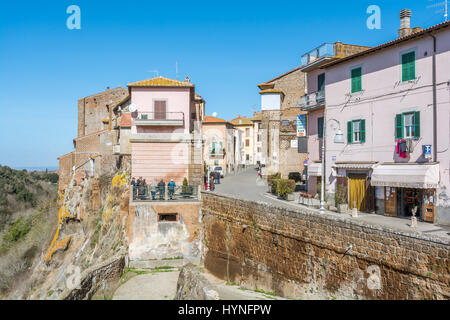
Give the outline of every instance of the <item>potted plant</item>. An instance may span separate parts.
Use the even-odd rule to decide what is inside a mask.
[[[293,195],[294,189],[295,191],[295,186],[296,184],[294,180],[282,179],[280,179],[277,184],[277,192],[280,198],[287,200],[292,201],[294,200]]]

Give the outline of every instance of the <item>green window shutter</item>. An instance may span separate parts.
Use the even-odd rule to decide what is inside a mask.
[[[396,139],[403,139],[404,134],[404,130],[403,115],[401,114],[397,114],[396,117],[396,121],[395,119],[396,125]]]
[[[402,81],[407,81],[415,79],[415,51],[402,55]]]
[[[352,121],[348,121],[347,124],[347,141],[348,143],[352,143],[353,141],[353,128]]]
[[[324,91],[325,85],[325,73],[318,75],[318,91],[321,92],[319,91]]]
[[[212,154],[215,154],[215,142],[212,142]]]
[[[364,143],[366,140],[366,133],[365,120],[363,119],[361,120],[360,121],[360,139],[361,143]]]
[[[362,89],[362,80],[361,82],[362,74],[362,68],[356,68],[351,71],[352,84],[352,88],[351,92],[353,93],[360,92]]]
[[[324,119],[325,118],[322,117],[318,118],[318,138],[322,139],[323,137],[323,133]]]
[[[415,138],[419,138],[421,136],[420,129],[420,112],[414,112],[414,136]]]

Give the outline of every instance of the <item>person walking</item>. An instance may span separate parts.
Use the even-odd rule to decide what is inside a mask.
[[[215,187],[214,178],[214,172],[211,172],[210,177],[210,191],[214,191]]]
[[[156,200],[156,193],[158,189],[158,185],[156,179],[153,179],[153,181],[150,187],[151,195],[152,196],[152,200]]]
[[[136,197],[137,191],[135,178],[133,177],[131,182],[133,195],[133,200],[136,200]]]
[[[158,184],[159,194],[159,199],[161,200],[165,200],[165,183],[162,178]]]
[[[172,200],[173,200],[174,192],[175,194],[175,189],[176,185],[173,179],[171,179],[171,180],[168,184],[168,191],[169,199]]]

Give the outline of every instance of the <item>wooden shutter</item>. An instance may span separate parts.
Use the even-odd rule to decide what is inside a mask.
[[[166,101],[162,101],[155,101],[154,104],[154,110],[155,114],[154,119],[157,120],[165,120],[166,118],[166,111],[167,113],[166,106]]]
[[[361,120],[360,121],[360,142],[363,143],[366,141],[366,133],[365,120],[363,119]]]
[[[414,112],[414,136],[415,138],[419,138],[421,136],[420,127],[420,112]]]
[[[402,81],[407,81],[415,79],[415,51],[402,55]]]
[[[361,79],[362,73],[362,68],[356,68],[351,71],[352,85],[352,89],[351,91],[352,93],[359,92],[362,90],[362,83]]]
[[[325,118],[322,117],[318,118],[318,138],[321,139],[323,138],[324,120],[324,119]]]
[[[396,125],[396,139],[403,139],[404,135],[404,130],[403,115],[401,114],[397,114],[396,117],[396,121],[395,119]]]
[[[353,128],[352,121],[348,121],[347,126],[347,141],[348,143],[352,143],[353,141]]]

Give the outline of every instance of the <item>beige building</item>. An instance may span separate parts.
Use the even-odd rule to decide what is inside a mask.
[[[261,164],[262,154],[262,113],[260,112],[256,112],[251,120],[252,121],[253,129],[253,164],[256,165]]]
[[[222,167],[225,174],[232,172],[237,166],[235,158],[236,142],[235,130],[232,124],[226,120],[210,116],[206,116],[202,123],[202,132],[204,141],[203,156],[204,164],[207,168],[219,166]]]
[[[240,115],[234,119],[230,121],[233,125],[235,129],[240,130],[242,139],[242,144],[240,148],[242,164],[247,165],[253,165],[255,160],[254,149],[254,125],[251,118],[248,118]]]

